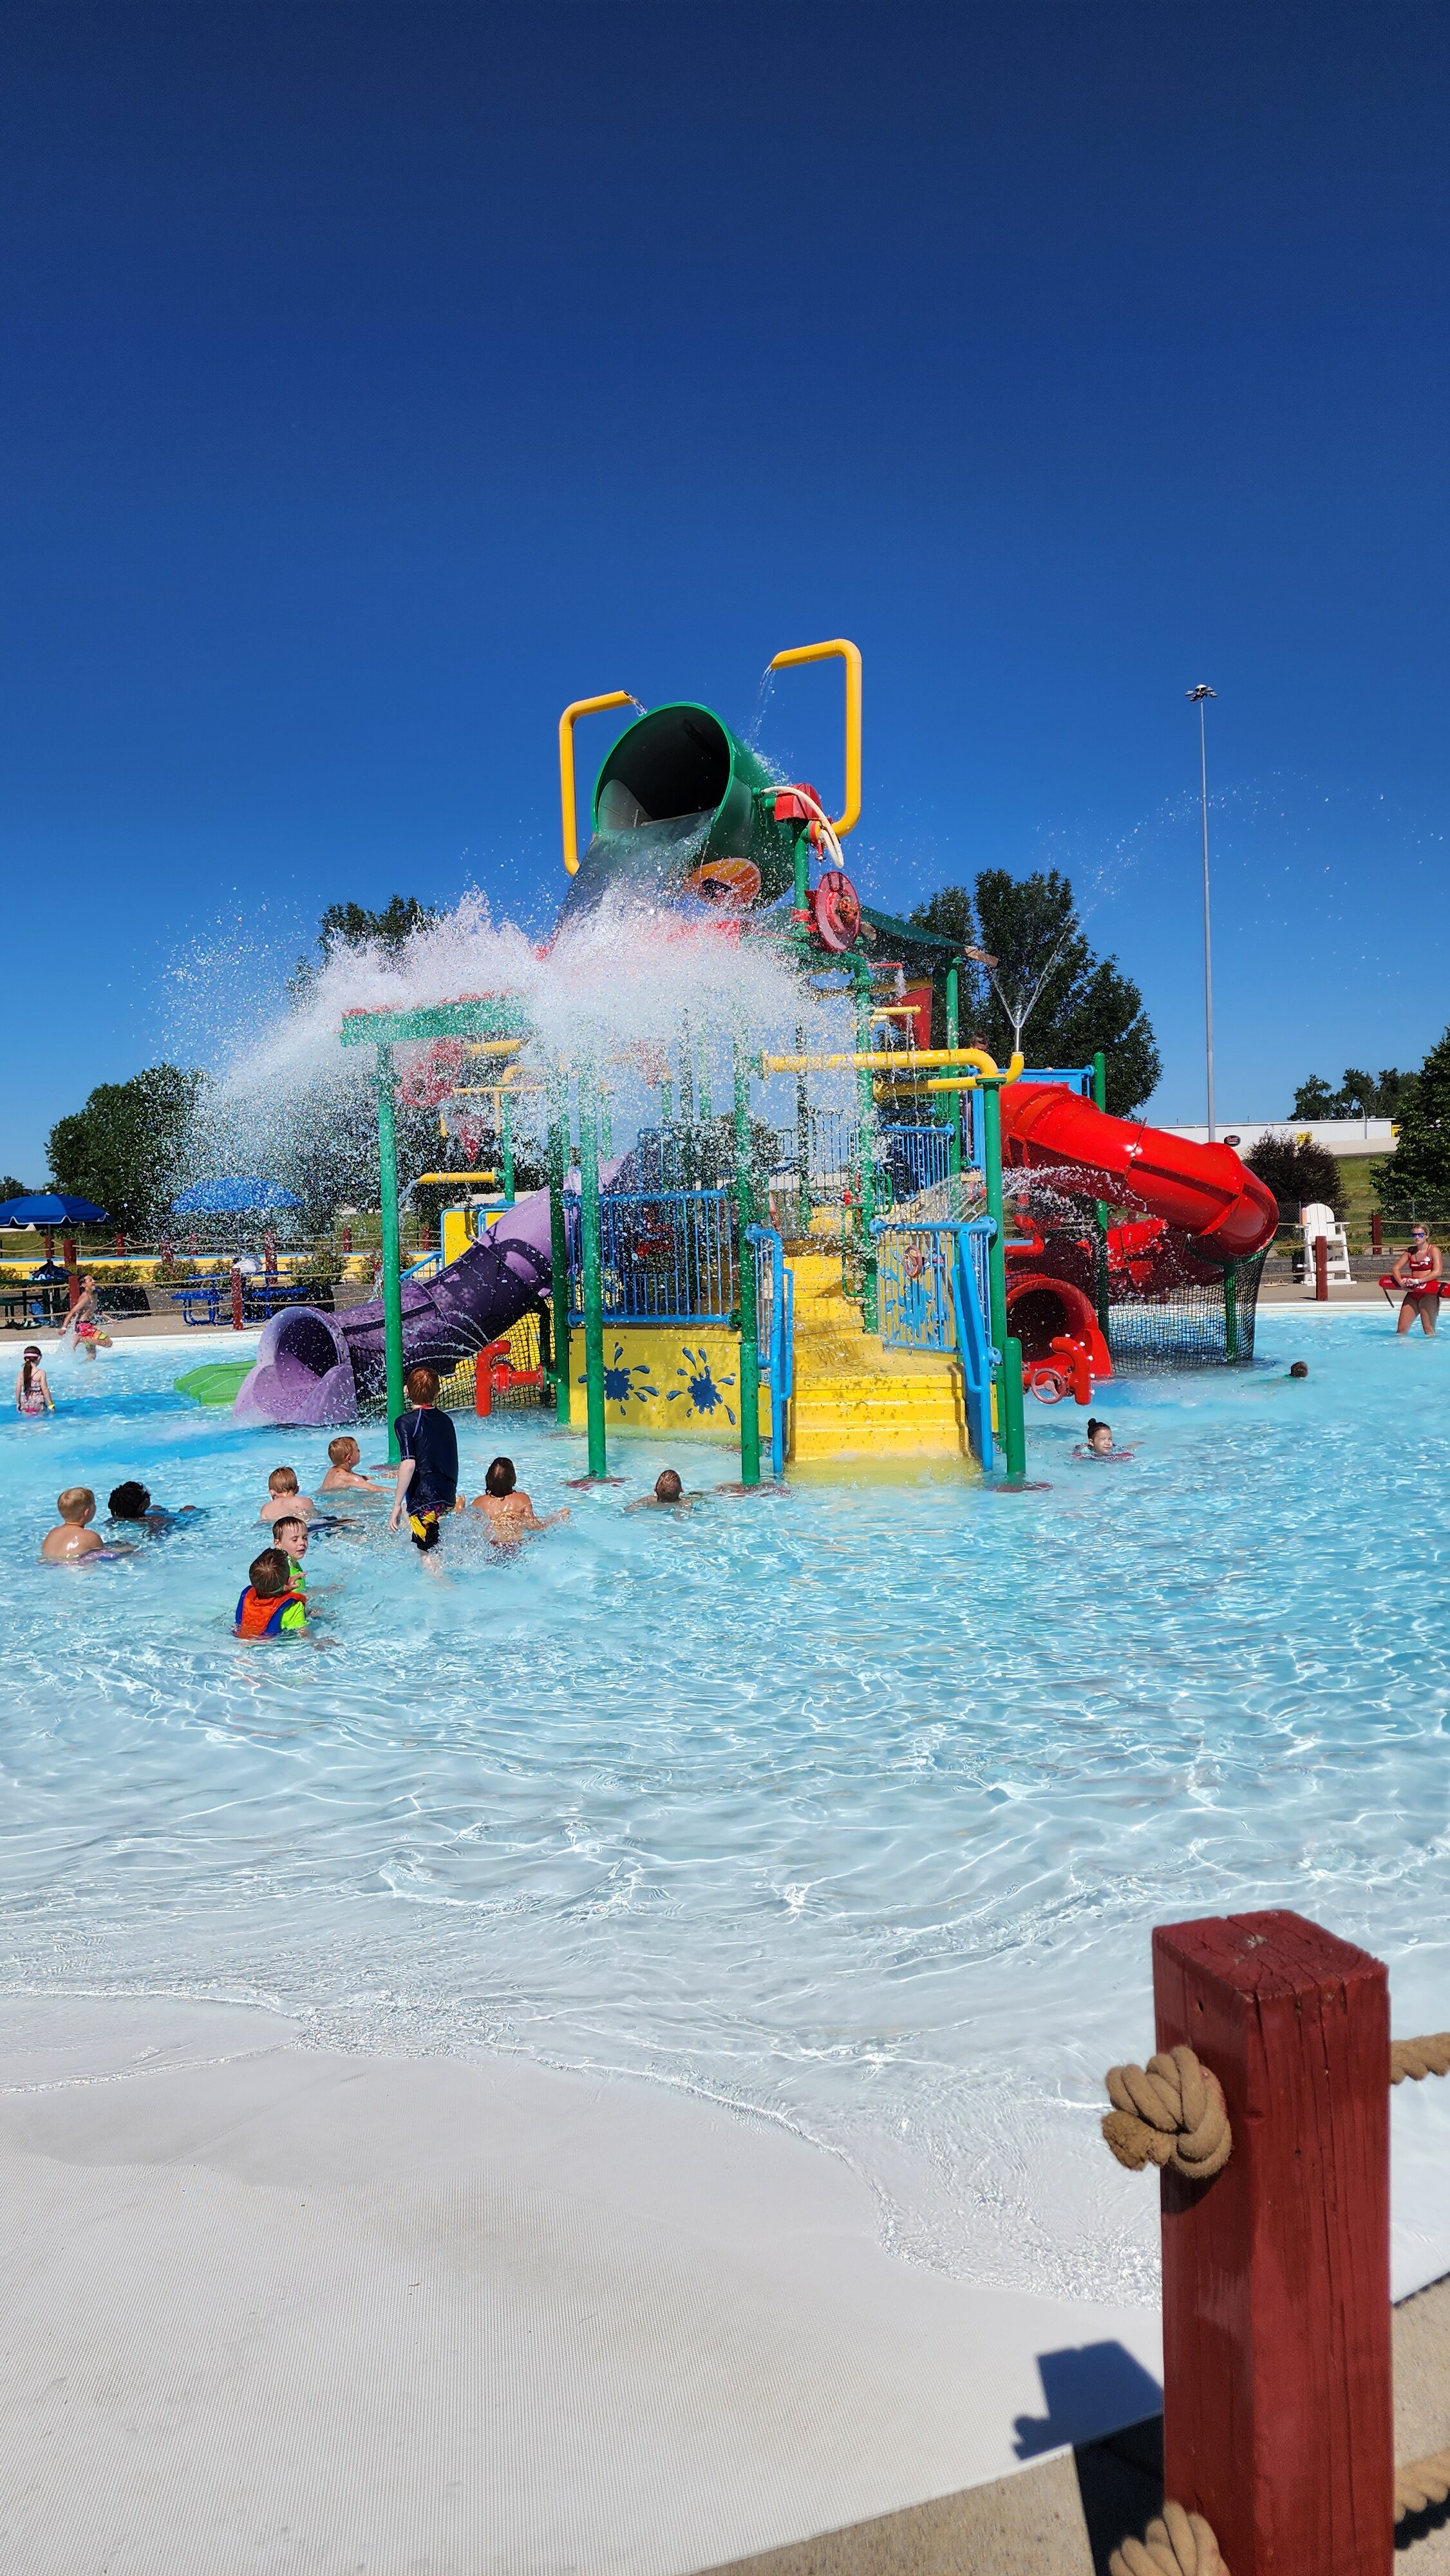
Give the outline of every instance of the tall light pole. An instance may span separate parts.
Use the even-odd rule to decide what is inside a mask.
[[[1197,705],[1200,723],[1201,799],[1203,890],[1207,1111],[1208,1141],[1215,1141],[1214,1067],[1210,908],[1208,806],[1206,768],[1206,703],[1216,697],[1216,692],[1205,684],[1199,684],[1186,693],[1189,702]]]

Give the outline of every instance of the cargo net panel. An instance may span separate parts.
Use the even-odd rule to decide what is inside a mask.
[[[486,1346],[500,1355],[492,1366],[492,1410],[538,1408],[542,1397],[539,1312],[531,1311],[517,1321],[500,1343]],[[451,1412],[475,1412],[477,1400],[476,1356],[470,1355],[440,1378],[438,1406]]]
[[[1067,1171],[1010,1169],[1003,1176],[1009,1307],[1015,1282],[1019,1292],[1024,1356],[1044,1356],[1053,1322],[1053,1287],[1064,1281],[1096,1308],[1102,1271],[1106,1265],[1109,1346],[1114,1367],[1127,1374],[1232,1364],[1253,1358],[1257,1301],[1268,1248],[1229,1267],[1198,1239],[1128,1206],[1103,1208],[1083,1192],[1079,1178]]]
[[[1192,1263],[1190,1238],[1172,1238],[1198,1274],[1166,1287],[1141,1291],[1110,1273],[1108,1341],[1114,1366],[1122,1374],[1150,1373],[1253,1360],[1257,1305],[1267,1249],[1211,1276],[1210,1265],[1201,1259]]]

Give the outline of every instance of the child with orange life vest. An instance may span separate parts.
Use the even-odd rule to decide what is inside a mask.
[[[306,1632],[308,1622],[304,1595],[293,1584],[288,1556],[281,1547],[265,1548],[249,1567],[249,1583],[238,1601],[235,1620],[235,1634],[247,1639]]]

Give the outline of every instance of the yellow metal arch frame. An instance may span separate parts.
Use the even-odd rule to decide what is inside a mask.
[[[577,796],[573,738],[576,721],[586,715],[626,706],[640,707],[641,703],[629,692],[618,690],[571,703],[558,720],[563,852],[566,870],[571,876],[578,871]]]
[[[850,832],[861,818],[862,657],[858,647],[847,639],[839,638],[782,651],[774,657],[769,667],[776,670],[839,657],[845,663],[845,743],[844,810],[840,816],[832,819],[832,830],[840,837]]]

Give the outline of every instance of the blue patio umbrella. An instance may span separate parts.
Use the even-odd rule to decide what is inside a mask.
[[[0,1204],[0,1228],[56,1230],[69,1225],[106,1222],[107,1211],[87,1199],[62,1193],[33,1193],[13,1198]]]
[[[171,1212],[174,1216],[208,1216],[280,1211],[302,1207],[301,1200],[275,1183],[259,1177],[222,1176],[198,1184],[173,1200]]]

